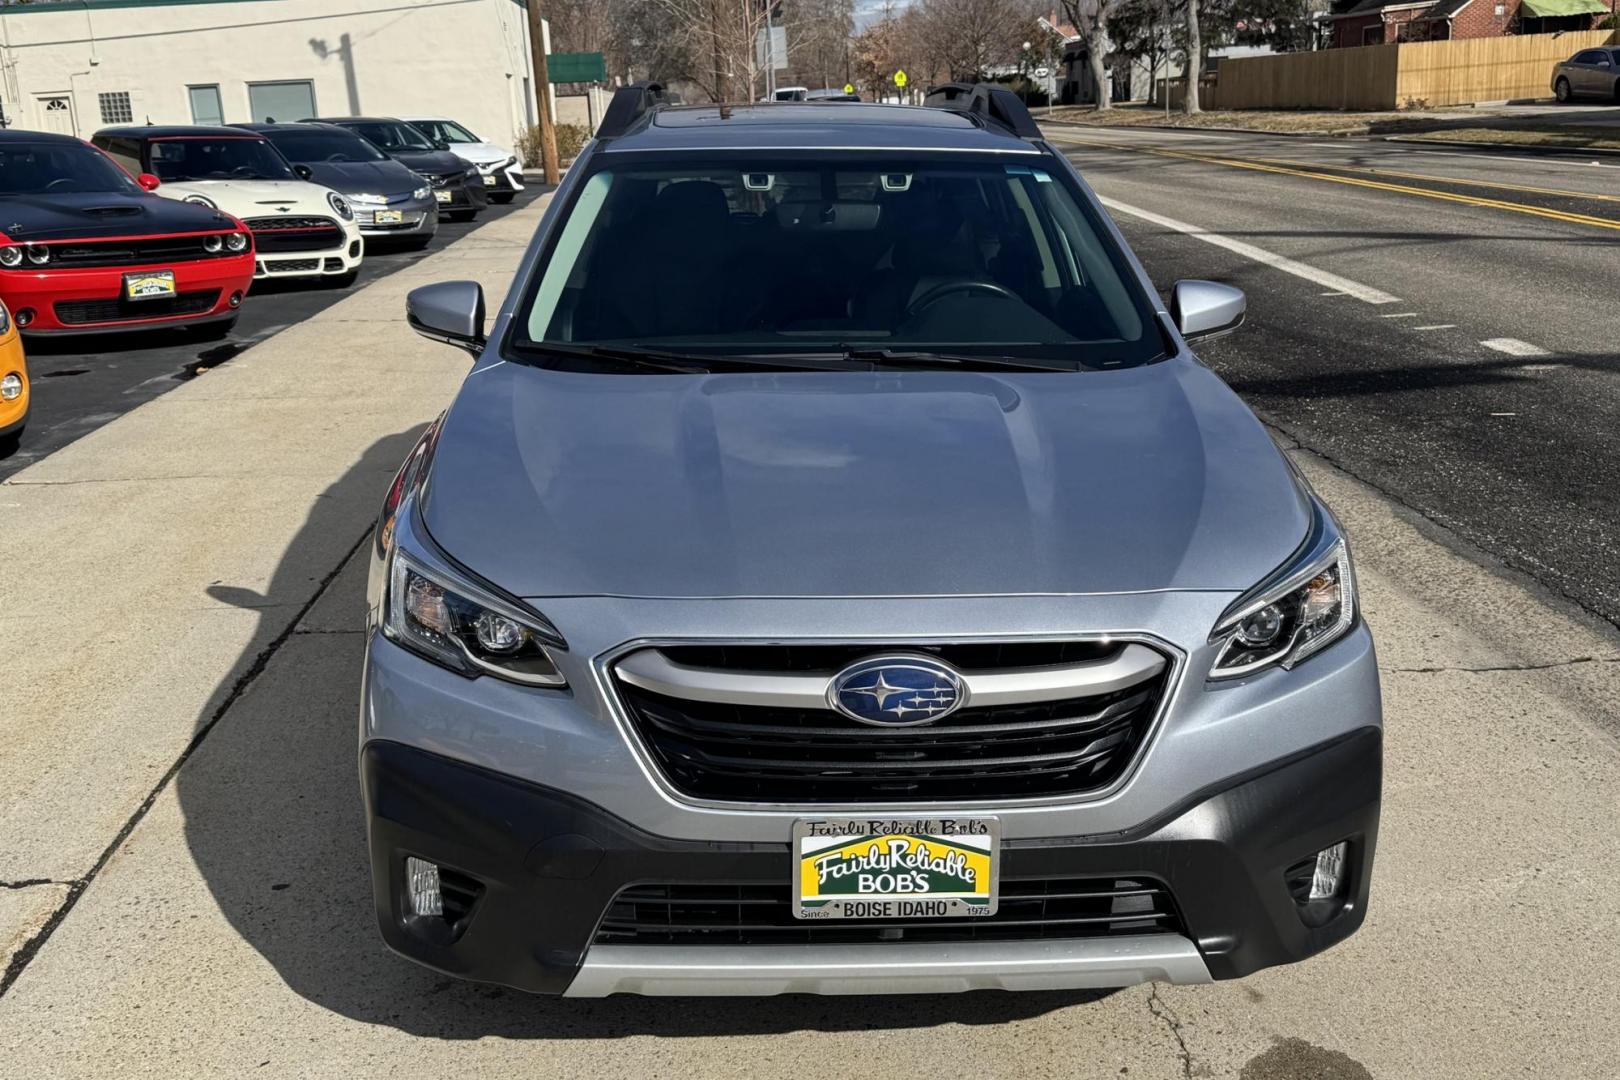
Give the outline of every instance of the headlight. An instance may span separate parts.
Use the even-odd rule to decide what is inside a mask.
[[[231,252],[238,253],[245,251],[248,246],[248,235],[238,232],[234,232],[227,235],[225,241],[226,249]]]
[[[475,166],[465,171],[463,175],[463,179],[468,180],[477,180],[481,178],[481,174]]]
[[[530,686],[561,687],[567,683],[553,662],[544,642],[558,642],[557,634],[534,615],[443,569],[429,570],[395,546],[391,556],[387,596],[384,604],[383,633],[394,641],[454,671],[472,678],[484,673]]]
[[[3,303],[0,303],[0,335],[8,332],[11,326],[11,321],[9,312]]]
[[[330,191],[327,194],[327,201],[332,208],[343,220],[350,221],[354,220],[354,213],[348,202],[338,192]]]
[[[23,389],[23,383],[20,375],[15,373],[8,373],[0,382],[0,400],[7,401],[13,401],[20,397]]]
[[[23,248],[16,246],[8,245],[0,248],[0,266],[11,267],[16,267],[22,264],[24,257]]]
[[[206,253],[217,253],[221,251],[224,245],[224,238],[217,234],[213,234],[204,237],[203,242],[203,247]]]
[[[214,201],[200,194],[189,194],[182,200],[185,202],[203,206],[217,211],[218,207]]]
[[[432,195],[432,190],[431,186],[423,186],[412,191],[412,198],[419,200],[428,198]]]
[[[26,249],[28,261],[35,265],[44,265],[49,263],[51,256],[50,249],[44,245],[29,243]]]
[[[1354,575],[1347,545],[1326,510],[1317,507],[1317,523],[1310,540],[1296,558],[1260,586],[1235,602],[1219,620],[1209,640],[1219,649],[1209,675],[1213,679],[1228,679],[1249,675],[1277,664],[1288,669],[1345,635],[1355,623],[1356,605]]]
[[[346,196],[351,203],[365,205],[382,205],[388,202],[387,197],[378,194],[364,193],[352,194]]]

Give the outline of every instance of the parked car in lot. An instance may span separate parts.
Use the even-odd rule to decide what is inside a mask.
[[[106,332],[185,325],[223,336],[234,322],[255,273],[252,235],[240,221],[218,209],[152,195],[102,152],[75,138],[50,133],[0,130],[0,297],[24,335]]]
[[[359,735],[376,911],[385,941],[408,958],[458,976],[565,995],[883,993],[1209,982],[1308,957],[1350,936],[1366,913],[1382,791],[1380,681],[1342,527],[1239,398],[1191,352],[1190,343],[1234,330],[1246,310],[1242,292],[1210,281],[1180,281],[1163,301],[1091,190],[1006,89],[966,86],[942,109],[858,104],[666,107],[656,85],[621,88],[528,250],[488,338],[481,287],[458,281],[416,289],[406,301],[410,326],[476,356],[472,372],[390,486],[375,535]],[[761,266],[795,267],[796,287],[784,290]]]
[[[260,278],[318,278],[340,286],[354,281],[362,261],[364,244],[353,207],[342,194],[300,176],[264,136],[235,127],[149,126],[110,127],[97,132],[90,141],[133,175],[155,176],[159,182],[142,184],[162,196],[224,211],[240,219],[252,231],[258,256],[255,275]]]
[[[441,149],[418,130],[401,120],[393,118],[348,117],[344,118],[323,118],[320,122],[340,126],[361,136],[383,152],[429,180],[440,212],[451,220],[462,221],[471,220],[488,205],[489,198],[481,175],[478,170],[450,151]]]
[[[327,124],[313,123],[248,124],[240,126],[265,136],[301,175],[340,193],[352,204],[360,233],[369,240],[399,241],[410,247],[425,247],[437,232],[439,222],[438,205],[432,184],[423,176],[378,150],[373,144],[345,128]]]
[[[1600,47],[1580,51],[1567,60],[1555,65],[1551,85],[1557,100],[1566,103],[1577,98],[1599,98],[1604,100],[1620,102],[1620,48]]]
[[[517,157],[511,149],[481,139],[459,123],[444,117],[413,117],[402,118],[436,143],[442,145],[478,169],[491,201],[500,204],[510,203],[517,192],[523,190],[522,170]]]
[[[26,358],[19,332],[4,304],[0,302],[0,459],[16,452],[28,420],[30,404],[30,387]]]

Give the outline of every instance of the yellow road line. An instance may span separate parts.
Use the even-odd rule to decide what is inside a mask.
[[[1258,158],[1255,161],[1311,169],[1320,169],[1378,175],[1464,186],[1484,187],[1524,193],[1620,203],[1620,195],[1614,195],[1558,189],[1552,189],[1498,182],[1407,172],[1367,166],[1352,166],[1318,162],[1305,162],[1286,159]]]
[[[1150,146],[1129,146],[1124,144],[1065,138],[1061,140],[1072,144],[1111,150],[1121,150],[1291,176],[1416,196],[1534,216],[1575,224],[1620,231],[1620,220],[1611,219],[1550,209],[1511,202],[1319,172],[1309,168],[1298,168],[1267,164],[1262,159],[1254,161],[1185,152]]]

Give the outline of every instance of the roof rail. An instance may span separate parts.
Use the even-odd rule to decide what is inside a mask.
[[[671,104],[671,96],[666,94],[664,84],[652,81],[641,81],[619,88],[614,94],[595,135],[599,139],[609,139],[625,134],[636,122],[662,105]]]
[[[1025,104],[1015,93],[1006,87],[994,84],[945,83],[928,88],[924,102],[925,106],[946,109],[980,116],[985,121],[1000,127],[1021,138],[1040,138],[1041,134]]]

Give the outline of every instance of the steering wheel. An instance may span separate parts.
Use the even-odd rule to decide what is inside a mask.
[[[948,296],[960,293],[980,292],[1013,300],[1021,299],[1015,293],[1000,284],[987,281],[967,280],[942,283],[930,289],[907,306],[906,315],[913,316]]]
[[[65,185],[73,185],[78,183],[77,178],[71,177],[62,177],[51,181],[45,185],[45,190],[48,191],[54,190],[60,186]]]

